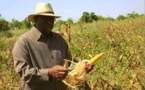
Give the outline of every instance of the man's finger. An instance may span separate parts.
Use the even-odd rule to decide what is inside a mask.
[[[70,70],[68,69],[61,68],[57,70],[60,72],[66,72]]]

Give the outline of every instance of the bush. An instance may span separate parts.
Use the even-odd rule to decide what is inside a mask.
[[[1,30],[5,31],[10,29],[9,26],[9,22],[2,18],[0,18],[0,31],[3,31]]]

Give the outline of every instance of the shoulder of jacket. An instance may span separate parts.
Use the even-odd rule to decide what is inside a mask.
[[[63,38],[60,34],[53,32],[52,32],[54,36],[55,37],[60,39],[64,39]]]
[[[28,38],[29,35],[29,31],[25,32],[24,34],[20,35],[18,39],[20,41],[24,41],[22,42],[29,40],[29,36]]]

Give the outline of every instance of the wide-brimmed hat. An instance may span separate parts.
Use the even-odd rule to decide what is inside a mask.
[[[31,14],[28,16],[28,20],[34,22],[35,22],[34,17],[40,15],[47,16],[51,16],[55,18],[56,20],[56,18],[60,18],[60,16],[55,15],[53,9],[54,8],[52,8],[50,3],[39,3],[36,5],[35,14]]]

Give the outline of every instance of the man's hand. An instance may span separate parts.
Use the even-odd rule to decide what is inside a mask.
[[[50,68],[48,72],[49,74],[50,75],[54,77],[58,80],[62,80],[65,79],[66,75],[67,76],[69,70],[64,68],[63,66],[57,65],[55,66],[54,66],[51,68]]]
[[[89,73],[92,69],[93,71],[94,65],[92,65],[87,62],[86,63],[86,67],[85,68],[87,73]]]

